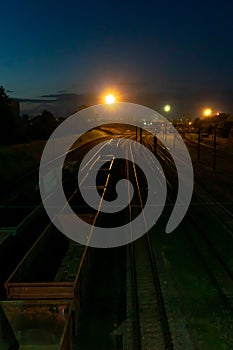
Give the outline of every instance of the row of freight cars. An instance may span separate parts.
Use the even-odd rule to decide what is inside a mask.
[[[89,249],[69,239],[58,231],[49,221],[42,205],[33,199],[30,204],[27,200],[24,206],[24,198],[15,200],[6,206],[0,206],[0,294],[1,298],[0,305],[0,350],[7,350],[73,350],[73,344],[77,327],[80,302],[85,286],[90,262]],[[71,180],[67,186],[67,193],[72,192]]]

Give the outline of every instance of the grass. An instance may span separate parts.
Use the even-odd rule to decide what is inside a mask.
[[[14,182],[22,176],[39,166],[40,159],[45,145],[45,141],[34,141],[27,144],[21,144],[4,146],[0,146],[0,179],[1,187],[3,187]]]
[[[218,148],[219,149],[223,151],[232,153],[233,139],[232,137],[226,138],[221,137],[217,135],[216,144]],[[214,137],[213,133],[212,135],[203,136],[203,134],[201,134],[201,144],[213,147],[214,143]],[[198,142],[198,134],[192,133],[186,133],[185,135],[186,139],[192,140],[193,141]]]
[[[0,192],[6,192],[11,185],[15,183],[23,176],[39,167],[41,156],[46,143],[46,141],[35,140],[29,143],[8,145],[4,146],[0,146]],[[75,145],[81,146],[86,143],[93,141],[95,139],[100,139],[105,137],[110,134],[105,130],[97,129],[88,131],[85,135],[83,135],[76,141]],[[117,133],[117,131],[113,130],[113,134]]]

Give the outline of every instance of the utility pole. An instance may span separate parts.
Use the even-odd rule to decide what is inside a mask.
[[[165,123],[165,141],[167,141],[167,131],[168,133],[167,127],[167,123]]]
[[[200,161],[200,142],[201,136],[200,138],[201,134],[201,130],[199,127],[198,132],[198,142],[197,155],[197,159],[199,163]]]
[[[173,140],[173,149],[175,149],[176,139],[177,135],[175,131],[173,134],[174,135]]]
[[[156,157],[157,153],[157,138],[158,137],[154,136],[154,154]]]
[[[215,125],[214,132],[214,138],[213,153],[213,169],[214,173],[216,169],[216,149],[217,141],[216,143],[217,139],[217,125]]]

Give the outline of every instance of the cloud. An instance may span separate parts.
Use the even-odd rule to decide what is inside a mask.
[[[122,94],[122,101],[140,104],[151,108],[163,114],[163,106],[168,103],[173,107],[169,116],[172,118],[176,118],[182,115],[187,115],[194,118],[200,115],[202,109],[207,105],[218,111],[229,112],[233,109],[232,97],[232,91],[226,89],[224,90],[219,90],[213,87],[211,91],[204,88],[196,89],[191,90],[181,86],[176,88],[170,87],[157,90],[146,89],[140,90],[129,88],[126,92]],[[84,105],[93,105],[99,103],[98,94],[92,92],[80,94],[70,93],[54,93],[42,95],[37,99],[19,99],[21,113],[27,113],[33,116],[40,113],[46,109],[52,112],[57,117],[67,117],[77,111],[79,106]],[[137,84],[135,83],[127,83],[130,84]]]
[[[16,98],[14,99],[20,102],[26,102],[24,103],[28,102],[32,103],[45,102],[49,102],[52,100],[42,99],[38,99],[22,98]],[[55,99],[52,101],[56,101],[56,99]]]
[[[69,91],[65,90],[60,90],[56,92],[59,94],[64,93],[66,93]]]
[[[42,95],[39,97],[44,98],[53,98],[57,99],[58,97],[62,95],[63,94],[48,94],[46,95]]]
[[[17,98],[20,103],[20,107],[21,113],[25,113],[29,114],[33,116],[40,113],[44,110],[47,109],[53,113],[57,117],[67,117],[77,111],[79,106],[84,105],[92,105],[97,103],[96,94],[92,93],[79,94],[71,93],[54,93],[50,94],[40,95],[38,99]]]

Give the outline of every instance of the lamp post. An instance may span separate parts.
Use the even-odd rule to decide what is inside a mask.
[[[201,134],[201,130],[199,126],[198,131],[198,140],[197,155],[197,160],[199,164],[200,161],[200,146]]]
[[[217,146],[216,148],[217,144],[217,132],[218,122],[215,122],[214,130],[213,145],[213,170],[215,173],[216,169],[216,156]],[[212,109],[208,107],[203,110],[203,113],[205,117],[209,117],[212,116],[213,112],[213,110]],[[219,115],[219,113],[216,114]]]
[[[164,107],[164,111],[167,113],[169,113],[171,110],[171,106],[168,104],[167,103]],[[165,123],[165,133],[164,131],[165,137],[165,141],[167,141],[167,123]]]
[[[217,141],[216,143],[217,139],[217,125],[216,123],[214,130],[214,138],[213,153],[213,169],[214,173],[216,169],[216,147]]]
[[[217,145],[217,130],[220,120],[218,120],[215,122],[214,131],[213,147],[213,170],[215,173],[216,169],[216,161]],[[219,116],[219,112],[217,115]]]
[[[200,161],[200,150],[201,134],[201,129],[199,125],[198,131],[198,135],[197,152],[197,160],[199,164]],[[212,109],[209,107],[207,107],[203,109],[202,113],[204,117],[210,117],[212,114]]]

